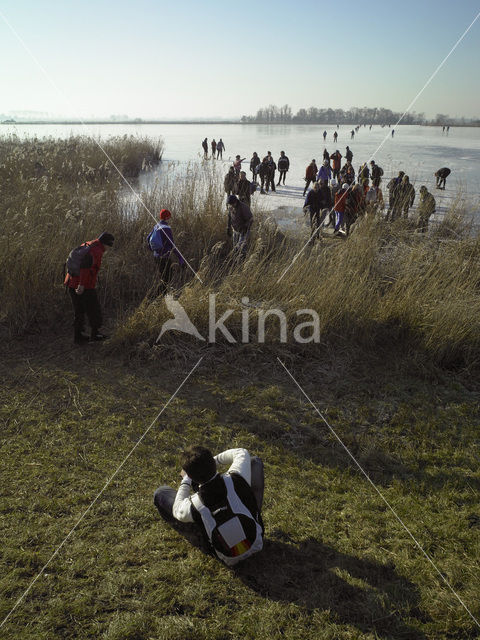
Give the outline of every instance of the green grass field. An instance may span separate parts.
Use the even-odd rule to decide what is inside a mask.
[[[205,639],[352,638],[478,638],[478,627],[421,552],[270,353],[251,362],[246,356],[229,366],[214,348],[206,351],[202,363],[147,434],[0,630],[5,638]],[[2,541],[1,617],[2,621],[119,466],[197,361],[126,361],[99,347],[74,348],[64,339],[46,338],[8,345],[2,357]],[[396,367],[385,366],[384,354],[357,361],[338,351],[328,351],[311,362],[290,359],[287,364],[327,420],[475,617],[479,618],[479,573],[480,539],[478,493],[480,486],[478,389],[468,376],[441,372],[392,353]],[[188,442],[206,443],[214,452],[240,445],[263,457],[266,473],[265,505],[266,549],[232,571],[198,548],[198,537],[162,522],[151,502],[157,485],[179,483],[178,454]]]

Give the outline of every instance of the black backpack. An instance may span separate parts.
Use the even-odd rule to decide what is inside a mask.
[[[73,277],[77,277],[80,276],[80,268],[88,268],[91,258],[90,254],[91,245],[84,243],[83,244],[73,249],[70,253],[66,261],[66,269],[68,274]]]

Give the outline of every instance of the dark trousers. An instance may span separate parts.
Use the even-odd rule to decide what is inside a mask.
[[[218,158],[223,159],[223,149],[218,149],[217,147],[217,160]]]
[[[272,191],[276,191],[274,179],[275,179],[275,175],[274,173],[272,174],[267,174],[266,179],[266,184],[265,189],[268,193],[270,187]]]
[[[69,290],[72,301],[74,312],[74,335],[75,339],[79,338],[85,326],[85,315],[87,316],[91,329],[92,337],[97,333],[102,324],[102,316],[100,304],[98,300],[96,289],[88,289],[84,290],[83,294],[79,295],[75,293],[75,289],[69,287]]]
[[[166,256],[155,258],[155,262],[157,267],[158,275],[158,280],[157,295],[165,295],[168,289],[171,279],[172,275],[172,263],[170,255]]]
[[[332,169],[332,179],[338,179],[339,173],[340,173],[340,169]]]
[[[169,519],[173,518],[173,506],[177,491],[168,485],[162,485],[154,492],[154,503],[162,517]],[[255,456],[251,456],[251,488],[254,495],[260,512],[263,504],[264,486],[264,469],[262,460]]]
[[[283,184],[285,184],[285,179],[287,171],[288,170],[280,170],[280,175],[278,180],[278,184],[279,186],[282,181],[282,176],[283,178]]]

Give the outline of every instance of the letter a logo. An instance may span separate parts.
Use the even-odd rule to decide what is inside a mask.
[[[200,340],[205,341],[205,339],[198,331],[191,321],[182,305],[170,295],[164,296],[166,305],[169,311],[173,314],[174,318],[168,320],[163,323],[161,331],[157,339],[157,343],[166,331],[175,330],[183,332],[194,336]]]

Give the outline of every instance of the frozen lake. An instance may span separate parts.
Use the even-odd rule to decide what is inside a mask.
[[[237,153],[247,159],[243,166],[249,176],[249,161],[254,150],[261,158],[270,150],[276,162],[282,149],[290,159],[290,170],[287,175],[286,187],[279,187],[276,194],[256,195],[258,201],[263,201],[266,209],[283,211],[282,218],[297,217],[303,202],[301,195],[304,183],[305,168],[314,157],[320,165],[324,147],[332,154],[338,148],[344,157],[346,144],[352,150],[354,167],[357,172],[360,164],[373,158],[384,170],[383,189],[388,178],[402,170],[406,172],[417,189],[424,183],[437,198],[437,210],[440,217],[460,193],[471,205],[473,210],[478,211],[480,200],[480,128],[468,127],[451,127],[449,133],[442,132],[442,127],[398,126],[392,138],[390,128],[374,125],[371,130],[363,125],[351,140],[351,126],[342,126],[338,129],[332,125],[278,125],[196,124],[63,125],[0,125],[0,135],[16,134],[22,137],[67,137],[71,135],[92,135],[104,138],[125,134],[163,138],[165,143],[163,170],[169,161],[177,163],[171,170],[180,171],[183,163],[199,160],[203,157],[201,142],[207,136],[209,145],[212,138],[222,138],[226,147],[223,157],[224,173]],[[434,172],[445,165],[453,171],[447,180],[447,189],[443,192],[435,189]],[[337,143],[332,142],[334,130],[339,134]],[[328,132],[325,144],[322,136],[324,129]]]

